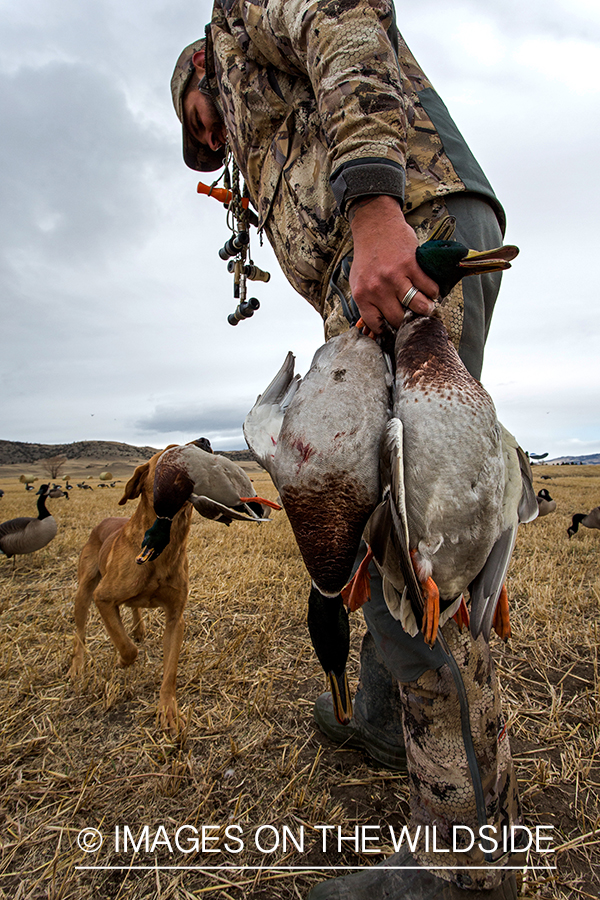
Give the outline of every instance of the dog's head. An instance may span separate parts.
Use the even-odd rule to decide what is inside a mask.
[[[154,482],[154,476],[157,462],[165,450],[161,450],[152,456],[147,462],[142,464],[137,467],[125,487],[123,495],[119,501],[119,505],[125,505],[128,500],[132,500],[138,498],[144,491],[148,492],[150,503],[152,503],[152,498]],[[178,445],[168,445],[167,449]]]

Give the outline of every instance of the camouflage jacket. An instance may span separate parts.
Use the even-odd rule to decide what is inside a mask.
[[[367,194],[388,194],[399,198],[406,214],[432,199],[454,192],[471,191],[486,197],[502,217],[501,209],[488,182],[441,101],[396,29],[393,0],[215,0],[211,22],[207,29],[207,81],[226,124],[230,146],[245,180],[258,216],[289,282],[325,317],[327,313],[330,277],[340,259],[351,251],[351,236],[345,212],[350,199]]]

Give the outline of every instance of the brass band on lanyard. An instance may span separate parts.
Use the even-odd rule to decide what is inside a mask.
[[[227,263],[227,270],[234,275],[234,299],[239,301],[235,311],[228,316],[228,322],[234,326],[243,319],[250,318],[260,306],[259,300],[254,297],[247,298],[247,281],[257,281],[268,282],[271,275],[254,264],[250,254],[250,237],[249,226],[259,224],[255,214],[249,207],[249,200],[246,184],[240,191],[240,174],[238,166],[227,146],[223,172],[210,187],[200,182],[196,192],[211,196],[224,204],[227,210],[227,225],[231,232],[231,236],[219,251],[219,257]],[[216,187],[222,178],[224,187]]]

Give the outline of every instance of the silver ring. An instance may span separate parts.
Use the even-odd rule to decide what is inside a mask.
[[[412,300],[418,292],[418,290],[416,287],[412,286],[407,292],[404,297],[401,301],[401,305],[402,305],[404,309],[409,309]]]

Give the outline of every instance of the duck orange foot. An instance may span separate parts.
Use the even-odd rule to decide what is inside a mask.
[[[465,627],[469,628],[470,619],[468,610],[463,596],[461,600],[460,606],[452,618],[455,620],[461,633]]]
[[[493,624],[493,628],[501,639],[506,642],[511,636],[511,630],[509,618],[509,611],[507,589],[503,584],[494,615]]]
[[[425,642],[431,647],[434,645],[437,635],[439,624],[440,607],[439,606],[439,590],[434,580],[430,577],[424,580],[419,577],[417,568],[415,562],[416,550],[410,550],[410,556],[423,594],[424,606],[421,630],[423,634]]]
[[[370,600],[370,575],[368,571],[369,564],[373,558],[373,553],[370,547],[367,546],[367,552],[360,564],[355,574],[345,587],[342,589],[341,594],[344,604],[348,607],[350,611],[355,611],[361,607],[364,603]]]

